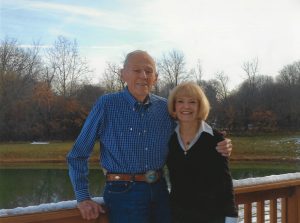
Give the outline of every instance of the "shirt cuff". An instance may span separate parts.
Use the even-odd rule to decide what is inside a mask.
[[[236,217],[225,217],[225,223],[238,223],[238,218]]]
[[[90,192],[86,189],[83,189],[75,192],[76,200],[79,202],[86,200],[90,200],[91,199],[89,193]]]

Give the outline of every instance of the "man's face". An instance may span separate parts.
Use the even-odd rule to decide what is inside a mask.
[[[127,84],[129,91],[138,101],[143,102],[150,92],[152,88],[152,86],[156,83],[157,79],[156,70],[155,64],[153,60],[147,53],[140,52],[134,54],[129,57],[127,63],[124,68],[121,72],[122,78]]]

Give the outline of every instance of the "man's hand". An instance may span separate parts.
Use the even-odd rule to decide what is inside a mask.
[[[83,219],[88,220],[96,219],[99,217],[100,213],[105,213],[105,211],[103,207],[97,203],[92,200],[86,200],[81,202],[77,204],[77,206],[80,211],[81,215]]]
[[[216,148],[219,153],[221,153],[222,156],[229,157],[231,153],[233,148],[232,149],[232,144],[230,139],[226,138],[224,138],[226,139],[218,143]]]

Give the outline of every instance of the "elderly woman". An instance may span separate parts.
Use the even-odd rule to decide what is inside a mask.
[[[169,142],[169,153],[167,161],[167,166],[169,170],[171,185],[171,191],[170,195],[173,221],[173,223],[222,223],[237,222],[237,210],[235,206],[232,180],[228,164],[228,158],[221,155],[215,150],[216,144],[224,139],[220,133],[210,127],[205,121],[209,113],[210,106],[207,98],[200,87],[196,83],[188,82],[179,85],[172,90],[168,100],[168,107],[170,115],[178,120],[178,125]]]

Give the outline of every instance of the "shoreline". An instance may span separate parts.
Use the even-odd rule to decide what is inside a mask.
[[[66,163],[66,159],[0,159],[0,164],[4,164],[19,163]],[[96,158],[92,158],[88,161],[91,163],[97,163],[100,161]]]
[[[273,162],[300,162],[300,158],[284,158],[286,157],[281,158],[277,158],[255,157],[232,157],[231,159],[230,157],[230,162],[247,161],[254,161]],[[34,159],[13,159],[9,160],[0,160],[0,165],[3,164],[9,164],[32,163],[43,163],[47,164],[56,163],[62,164],[66,163],[66,160],[58,159],[38,159],[40,160]],[[97,159],[91,159],[88,163],[95,164],[99,163],[99,160]]]

